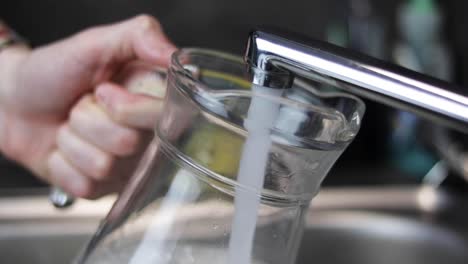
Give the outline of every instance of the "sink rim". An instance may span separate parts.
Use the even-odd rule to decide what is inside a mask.
[[[449,246],[449,252],[462,252],[468,245],[468,233],[464,234],[457,233],[457,229],[439,223],[438,214],[448,211],[458,210],[452,204],[468,201],[465,197],[457,197],[442,190],[430,190],[419,187],[356,188],[324,188],[316,198],[307,213],[306,226],[305,232],[324,231],[348,232],[356,232],[360,235],[367,235],[377,237],[400,239],[413,239],[417,242],[431,239],[437,245]],[[55,240],[65,239],[68,235],[82,238],[86,235],[90,237],[97,229],[98,224],[108,212],[117,196],[109,196],[95,201],[79,200],[69,208],[62,210],[54,208],[48,200],[48,189],[40,193],[36,190],[32,193],[21,196],[0,196],[0,225],[7,228],[0,228],[0,243],[17,243],[23,239],[28,239],[34,241],[41,241],[45,237]],[[433,206],[429,206],[420,200],[427,195],[431,196]],[[382,229],[382,227],[394,226],[399,232]],[[37,245],[36,251],[40,252],[41,245]],[[464,214],[468,215],[467,209]]]
[[[401,212],[407,211],[424,214],[437,214],[449,210],[456,210],[453,204],[466,205],[468,216],[468,194],[461,197],[441,189],[435,189],[429,186],[406,186],[374,187],[357,187],[323,188],[313,200],[309,211],[326,210],[353,210]],[[64,209],[58,209],[52,206],[48,199],[49,188],[0,190],[0,221],[12,219],[29,219],[100,218],[104,217],[112,206],[117,196],[111,195],[95,200],[78,199],[72,206]]]

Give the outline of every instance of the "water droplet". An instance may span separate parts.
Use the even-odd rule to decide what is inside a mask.
[[[318,163],[320,162],[313,161],[308,162],[310,163],[305,164],[305,169],[308,170],[314,170],[318,168],[320,164]]]
[[[219,228],[219,225],[217,224],[213,224],[212,227],[215,231],[216,230]]]
[[[273,239],[277,239],[278,238],[278,234],[274,233],[273,235]]]

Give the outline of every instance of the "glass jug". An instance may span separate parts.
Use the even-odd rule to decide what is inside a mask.
[[[304,216],[311,200],[317,192],[322,181],[334,163],[358,132],[365,106],[358,98],[342,93],[321,84],[319,80],[304,80],[290,75],[287,71],[263,72],[253,68],[248,69],[241,58],[220,52],[201,49],[182,49],[173,55],[168,77],[164,111],[155,129],[155,135],[132,178],[93,238],[75,263],[126,263],[137,264],[156,263],[160,264],[191,263],[262,263],[277,264],[294,263],[302,232]],[[252,86],[251,80],[260,74],[272,88]]]

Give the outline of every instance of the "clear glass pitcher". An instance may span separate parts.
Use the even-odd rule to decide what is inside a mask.
[[[182,49],[174,54],[168,76],[164,111],[155,129],[155,135],[131,180],[92,239],[75,263],[126,263],[137,264],[156,263],[160,264],[191,263],[264,263],[277,264],[294,263],[301,237],[305,212],[327,173],[358,131],[364,111],[364,104],[359,99],[322,85],[317,74],[317,80],[303,80],[286,72],[262,72],[257,69],[248,69],[241,58],[215,51],[200,49]],[[251,80],[259,75],[266,76],[271,88],[252,86]]]

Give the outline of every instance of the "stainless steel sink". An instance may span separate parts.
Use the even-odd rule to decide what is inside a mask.
[[[429,264],[440,264],[445,263],[460,264],[468,262],[468,244],[460,235],[449,230],[415,221],[379,214],[360,212],[329,212],[319,214],[305,234],[298,263],[314,263],[314,260],[321,260],[317,263],[378,264],[416,264],[420,263]]]
[[[370,189],[324,189],[314,201],[308,216],[306,229],[297,263],[345,264],[391,264],[431,264],[435,263],[454,264],[468,263],[468,197],[458,197],[428,188],[374,188]],[[40,264],[69,263],[93,232],[113,202],[114,197],[108,197],[95,202],[79,201],[70,208],[64,211],[57,210],[50,206],[45,195],[36,196],[6,197],[0,199],[0,262],[5,264],[14,263],[35,263]]]

